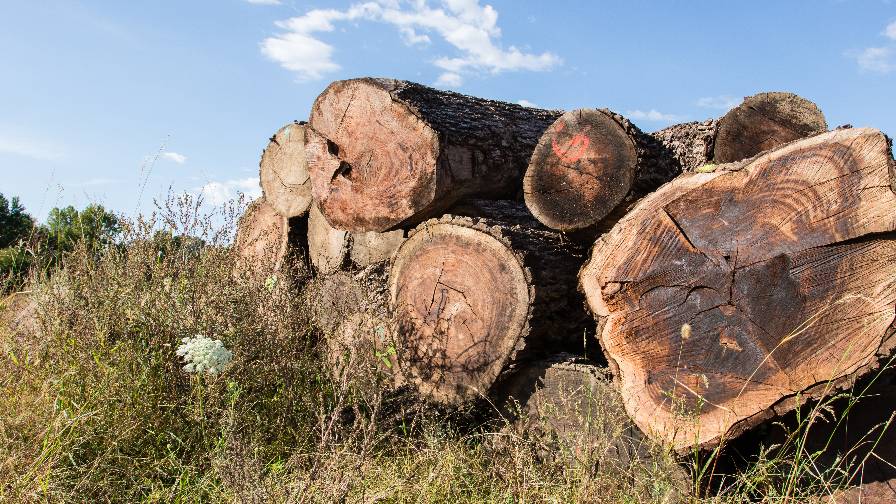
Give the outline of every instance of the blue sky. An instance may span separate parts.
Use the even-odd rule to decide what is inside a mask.
[[[790,90],[816,101],[832,125],[874,126],[896,136],[896,2],[879,0],[753,1],[748,2],[664,1],[607,2],[468,0],[299,1],[295,0],[21,1],[0,0],[0,193],[20,196],[29,211],[42,221],[52,206],[97,202],[126,215],[153,209],[153,200],[171,192],[203,193],[211,206],[241,192],[257,195],[257,163],[269,136],[289,120],[306,118],[313,99],[332,80],[368,75],[397,77],[486,97],[553,108],[608,107],[626,114],[648,132],[675,122],[719,116],[744,96],[767,90]]]

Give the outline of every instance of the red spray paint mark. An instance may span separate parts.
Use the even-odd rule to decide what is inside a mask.
[[[552,139],[552,149],[555,155],[559,157],[562,162],[567,163],[573,163],[582,158],[587,151],[590,145],[590,139],[585,135],[580,133],[575,135],[567,143],[565,147],[561,148],[556,139]],[[564,128],[555,128],[555,131],[559,131]]]

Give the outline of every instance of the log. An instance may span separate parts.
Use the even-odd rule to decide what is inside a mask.
[[[334,273],[347,265],[350,248],[350,237],[348,232],[334,228],[327,221],[315,203],[309,211],[308,224],[308,241],[310,261],[318,274],[330,274]]]
[[[386,79],[363,78],[333,82],[314,102],[309,123],[315,132],[308,136],[306,148],[313,195],[332,226],[349,231],[385,231],[413,225],[439,214],[461,198],[474,197],[515,197],[521,190],[522,177],[532,152],[542,133],[560,113],[437,90],[410,82]]]
[[[770,417],[791,410],[797,393],[808,399],[822,393],[826,381],[840,388],[877,367],[879,359],[889,354],[896,341],[887,331],[893,321],[896,302],[896,201],[892,179],[894,163],[886,137],[874,129],[849,129],[830,132],[796,142],[744,162],[721,166],[713,173],[684,174],[641,201],[634,210],[595,243],[591,257],[580,273],[581,288],[598,320],[600,342],[619,381],[627,410],[641,429],[681,450],[715,445]]]
[[[634,199],[654,190],[680,173],[680,167],[663,144],[643,132],[622,116],[605,109],[580,109],[568,112],[558,118],[542,136],[532,155],[523,182],[523,188],[526,205],[539,221],[550,228],[568,232],[592,228],[601,221],[624,201]]]
[[[388,262],[381,262],[356,272],[339,271],[329,275],[319,275],[311,281],[306,292],[306,301],[318,329],[327,337],[336,334],[341,324],[357,313],[367,314],[370,318],[383,321],[392,320],[388,305],[386,280],[388,276],[389,266]]]
[[[781,92],[765,92],[745,98],[743,102],[720,119],[715,138],[713,162],[718,163],[727,163],[741,160],[798,139],[808,137],[826,131],[827,125],[824,115],[814,103],[793,93]]]
[[[327,221],[316,205],[312,205],[308,220],[308,232],[309,254],[313,265],[318,274],[330,274],[352,265],[357,268],[364,268],[377,263],[389,260],[405,238],[405,231],[399,230],[381,233],[375,232],[366,232],[352,233],[334,228]]]
[[[303,216],[307,213],[311,205],[311,184],[305,156],[305,123],[294,122],[286,125],[276,132],[263,152],[260,160],[259,178],[265,199],[278,213],[287,218]]]
[[[525,365],[510,376],[502,386],[502,393],[507,394],[500,404],[511,422],[509,427],[513,434],[510,441],[518,446],[520,438],[533,441],[538,460],[561,464],[566,467],[573,465],[589,470],[596,467],[602,475],[620,474],[628,477],[646,468],[652,468],[656,477],[650,479],[653,489],[651,493],[661,502],[682,502],[689,492],[689,475],[664,448],[653,444],[632,422],[628,417],[619,394],[613,387],[608,370],[579,357],[568,354],[561,354]]]
[[[489,218],[473,218],[450,215],[428,221],[417,228],[395,253],[389,278],[389,300],[395,316],[398,360],[404,374],[424,396],[448,404],[457,404],[488,396],[494,383],[510,364],[545,354],[565,350],[582,352],[587,319],[582,299],[575,289],[575,275],[583,260],[583,249],[537,223],[520,203],[512,211],[506,205]]]
[[[280,214],[267,202],[265,198],[261,197],[252,202],[238,222],[234,249],[238,258],[239,268],[247,269],[265,274],[278,271],[283,267],[290,250],[289,243],[290,227],[288,219]]]
[[[673,125],[653,133],[654,137],[670,150],[683,172],[693,172],[708,164],[719,164],[739,161],[753,156],[761,152],[779,147],[789,142],[821,133],[828,129],[824,115],[814,103],[793,93],[781,92],[766,92],[750,96],[720,119],[712,119]]]

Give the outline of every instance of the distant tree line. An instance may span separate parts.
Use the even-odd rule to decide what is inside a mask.
[[[21,287],[29,270],[38,264],[47,267],[57,264],[65,254],[80,246],[98,250],[114,243],[121,231],[120,220],[101,205],[92,204],[79,211],[72,206],[51,209],[45,224],[38,224],[21,203],[19,198],[14,196],[9,199],[0,193],[0,290],[7,291]]]

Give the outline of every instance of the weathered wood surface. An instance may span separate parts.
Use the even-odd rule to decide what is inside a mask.
[[[398,359],[404,374],[426,395],[441,402],[456,403],[490,395],[493,384],[510,363],[539,353],[581,349],[587,320],[582,298],[575,290],[575,275],[583,260],[583,249],[537,223],[521,204],[495,204],[491,219],[448,216],[421,224],[395,253],[389,280],[389,292],[397,327]]]
[[[252,202],[238,222],[235,244],[235,248],[241,268],[264,272],[271,272],[280,270],[287,258],[289,251],[289,223],[287,218],[281,215],[262,197]]]
[[[814,103],[793,93],[781,92],[766,92],[748,97],[738,106],[728,112],[719,122],[714,144],[714,163],[726,163],[742,160],[791,141],[821,133],[827,130],[827,125],[824,115]]]
[[[316,205],[312,205],[308,220],[308,234],[309,254],[313,265],[318,274],[330,274],[350,266],[362,268],[381,262],[389,260],[405,238],[405,231],[399,230],[381,233],[375,232],[364,232],[352,233],[334,228],[327,221]]]
[[[711,119],[672,125],[651,134],[672,152],[682,172],[693,172],[708,164],[739,161],[753,156],[761,152],[779,147],[789,142],[821,133],[827,130],[826,118],[814,103],[793,93],[781,92],[765,92],[745,98],[743,102],[728,112],[720,119]]]
[[[265,199],[278,213],[287,218],[302,216],[307,213],[312,202],[311,185],[305,154],[305,123],[292,122],[277,131],[262,154],[259,167],[259,178]]]
[[[680,173],[680,168],[668,149],[653,137],[644,133],[621,115],[605,109],[580,109],[568,112],[559,117],[542,136],[532,155],[523,183],[525,201],[532,214],[547,227],[563,231],[577,231],[593,227],[625,200],[645,195]]]
[[[514,197],[521,191],[522,177],[534,148],[544,130],[559,116],[559,112],[543,110],[437,90],[410,82],[385,79],[365,78],[333,82],[314,102],[309,123],[314,131],[307,136],[306,151],[314,198],[333,227],[350,231],[385,231],[412,225],[437,215],[462,198],[478,196],[491,197]]]
[[[893,321],[896,302],[896,198],[893,185],[894,164],[886,137],[874,129],[849,129],[830,132],[797,142],[745,162],[722,166],[715,173],[685,174],[648,197],[595,244],[589,261],[580,273],[581,287],[599,323],[600,341],[619,381],[627,410],[641,429],[684,450],[692,445],[711,446],[771,416],[791,410],[795,394],[813,397],[829,379],[840,387],[875,368],[896,342],[887,331]]]

